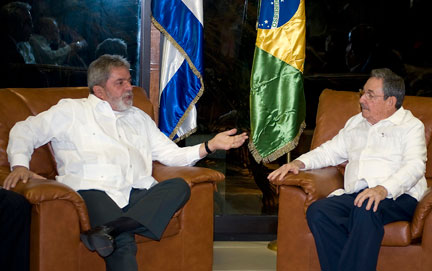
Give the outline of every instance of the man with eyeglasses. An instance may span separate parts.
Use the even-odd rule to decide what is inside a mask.
[[[273,180],[282,179],[289,173],[297,174],[301,170],[306,170],[338,165],[348,160],[345,171],[344,188],[334,191],[326,198],[314,202],[308,209],[306,214],[309,227],[314,237],[322,270],[375,271],[380,247],[384,232],[384,225],[396,221],[411,221],[417,204],[428,187],[424,175],[427,156],[424,126],[422,122],[402,107],[405,91],[405,87],[403,79],[388,69],[372,70],[370,77],[361,91],[360,102],[362,112],[349,119],[345,125],[334,138],[269,174],[268,179]]]

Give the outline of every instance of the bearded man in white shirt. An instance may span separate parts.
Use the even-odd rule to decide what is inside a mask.
[[[20,181],[26,182],[30,178],[43,178],[29,170],[29,163],[33,149],[50,142],[53,149],[59,175],[56,179],[78,191],[86,203],[92,229],[81,235],[81,239],[88,249],[95,250],[105,259],[107,270],[137,270],[136,255],[135,233],[157,240],[161,238],[163,231],[174,213],[186,203],[190,195],[190,189],[186,182],[179,178],[167,180],[159,183],[151,176],[153,159],[170,166],[185,166],[192,165],[208,154],[219,149],[227,150],[241,146],[247,138],[246,132],[236,135],[235,129],[217,134],[213,139],[204,143],[189,147],[180,148],[163,134],[148,115],[139,109],[132,106],[133,96],[129,63],[123,57],[116,55],[103,55],[89,65],[88,74],[89,97],[84,99],[64,99],[48,110],[16,124],[11,130],[7,152],[12,171],[5,180],[4,187],[9,190]]]
[[[309,227],[314,237],[321,267],[325,271],[347,270],[352,271],[375,271],[380,247],[384,232],[384,225],[396,221],[411,221],[417,204],[428,187],[424,175],[427,156],[424,126],[422,122],[402,107],[405,91],[404,80],[388,69],[377,69],[372,72],[362,91],[360,102],[362,112],[349,119],[345,125],[334,138],[269,174],[268,180],[281,180],[289,173],[298,174],[299,170],[305,170],[338,165],[348,160],[345,171],[344,188],[334,191],[326,198],[314,202],[308,209],[306,214]]]

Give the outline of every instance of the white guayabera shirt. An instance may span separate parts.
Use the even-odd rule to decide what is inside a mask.
[[[130,192],[132,188],[148,189],[157,183],[152,176],[152,161],[156,160],[166,165],[175,166],[187,166],[194,165],[199,159],[199,145],[188,147],[180,148],[163,134],[148,115],[136,107],[132,107],[124,112],[115,112],[108,103],[91,94],[86,99],[64,99],[50,109],[35,116],[28,117],[25,121],[19,122],[11,129],[9,144],[7,150],[11,167],[20,165],[28,168],[30,159],[34,149],[50,141],[54,152],[59,175],[55,179],[77,190],[95,189],[105,191],[116,203],[121,208],[128,204]]]
[[[349,119],[345,125],[334,138],[326,142],[319,147],[299,157],[298,160],[302,161],[306,166],[305,170],[337,165],[343,162],[348,161],[345,171],[344,189],[339,189],[330,194],[330,196],[357,192],[367,187],[371,188],[380,185],[384,186],[388,192],[387,198],[395,199],[405,193],[410,195],[419,201],[428,187],[424,175],[426,167],[427,153],[426,147],[424,125],[420,120],[413,116],[411,112],[401,107],[390,117],[372,125],[360,113]]]

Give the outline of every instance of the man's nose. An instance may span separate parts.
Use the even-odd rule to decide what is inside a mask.
[[[132,88],[132,83],[128,81],[126,83],[126,89],[128,90],[132,90],[133,86]]]

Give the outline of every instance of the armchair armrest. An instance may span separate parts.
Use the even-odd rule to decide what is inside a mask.
[[[425,221],[427,216],[431,213],[432,207],[432,189],[430,188],[429,188],[422,199],[419,202],[416,208],[411,225],[411,233],[412,239],[416,239],[422,237],[425,225]]]
[[[153,176],[157,181],[161,181],[173,178],[179,177],[183,178],[191,187],[194,184],[205,182],[213,182],[214,184],[217,182],[223,181],[225,177],[222,173],[211,169],[198,167],[180,167],[166,166],[158,162],[153,162]]]
[[[91,229],[86,206],[83,200],[79,194],[66,185],[53,180],[31,179],[26,183],[19,182],[13,190],[14,191],[26,197],[26,198],[32,205],[36,205],[45,201],[60,200],[65,200],[70,202],[74,205],[80,220],[80,228],[82,232]],[[0,167],[0,182],[2,183],[9,173],[9,169],[4,167]]]
[[[284,180],[280,181],[272,181],[272,183],[278,186],[286,185],[291,186],[297,186],[301,187],[306,194],[306,200],[304,206],[305,210],[315,201],[319,199],[328,196],[332,192],[339,188],[343,188],[343,176],[337,168],[338,167],[328,167],[326,168],[303,171],[299,172],[299,174],[289,174]]]

